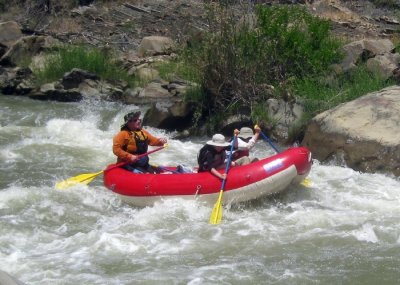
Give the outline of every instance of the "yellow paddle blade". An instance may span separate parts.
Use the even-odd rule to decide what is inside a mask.
[[[310,187],[312,186],[312,182],[309,178],[305,178],[300,184],[306,187]]]
[[[221,222],[222,218],[222,201],[223,189],[221,189],[219,195],[217,202],[215,204],[210,217],[210,224],[218,224]]]
[[[87,184],[91,182],[95,177],[103,173],[104,172],[103,170],[96,173],[91,173],[83,174],[73,177],[70,178],[60,182],[56,183],[55,188],[61,190],[59,189],[64,189],[75,185],[79,183]]]

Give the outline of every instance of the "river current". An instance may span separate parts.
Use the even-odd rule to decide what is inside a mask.
[[[125,114],[139,107],[107,102],[91,101],[76,103],[42,102],[19,97],[0,95],[0,269],[25,283],[39,285],[72,284],[262,284],[398,284],[400,277],[400,180],[387,175],[360,173],[343,166],[323,165],[315,160],[309,177],[313,184],[309,187],[293,187],[278,195],[224,209],[222,223],[216,226],[208,223],[211,207],[195,201],[166,200],[151,207],[137,208],[126,204],[102,185],[102,175],[87,185],[80,185],[62,190],[54,189],[56,183],[72,176],[100,171],[116,160],[111,150],[112,138],[119,129]],[[192,138],[184,141],[173,139],[174,133],[147,127],[154,135],[169,137],[169,148],[151,154],[151,161],[163,165],[182,163],[188,165],[196,165],[196,153],[208,138]],[[260,157],[275,154],[268,144],[259,140],[253,155]]]

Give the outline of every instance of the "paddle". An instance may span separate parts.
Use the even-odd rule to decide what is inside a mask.
[[[218,199],[214,206],[209,220],[210,224],[218,224],[221,222],[222,218],[222,200],[224,189],[227,177],[226,178],[226,179],[223,179]],[[236,135],[235,135],[233,140],[232,141],[228,158],[225,169],[225,174],[229,174],[228,173],[230,167],[233,150],[235,141],[236,141]]]
[[[91,173],[81,174],[77,176],[73,177],[70,178],[60,182],[56,183],[55,188],[58,189],[64,189],[75,185],[79,183],[84,184],[88,184],[96,177],[101,174],[105,171],[108,171],[113,169],[127,164],[132,162],[122,162],[120,163],[115,165],[107,169],[105,169],[95,173]],[[137,159],[155,152],[167,147],[167,144],[164,144],[164,145],[155,149],[139,155],[137,155]]]
[[[260,133],[265,140],[269,143],[274,150],[278,153],[280,152],[273,144],[269,138],[261,131]],[[301,184],[306,187],[310,187],[312,184],[311,180],[309,178],[305,178],[300,184]]]
[[[261,130],[260,133],[264,139],[265,140],[269,143],[272,148],[278,153],[280,152],[277,147],[274,146],[274,145],[268,137],[269,136],[266,136]]]

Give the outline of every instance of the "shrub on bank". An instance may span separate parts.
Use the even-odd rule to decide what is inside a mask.
[[[341,50],[342,42],[331,35],[329,22],[313,16],[303,8],[296,6],[257,6],[253,14],[248,14],[249,9],[242,8],[237,12],[229,6],[215,5],[210,7],[208,14],[210,32],[204,34],[200,43],[191,45],[182,51],[175,65],[180,68],[171,68],[170,72],[185,77],[183,66],[190,66],[192,71],[197,76],[190,78],[200,84],[200,88],[190,93],[187,99],[197,103],[196,122],[201,122],[199,114],[203,114],[213,129],[229,114],[249,112],[255,122],[273,128],[276,123],[265,112],[264,102],[270,97],[290,99],[294,96],[301,97],[305,105],[306,113],[298,125],[292,127],[289,133],[289,140],[294,140],[300,136],[309,120],[317,114],[344,102],[352,100],[367,93],[381,89],[393,83],[385,80],[378,74],[367,70],[364,66],[358,67],[352,71],[344,74],[335,74],[331,69],[332,64],[340,62],[342,58]]]
[[[319,76],[328,70],[332,64],[340,61],[342,57],[340,52],[341,42],[331,36],[329,22],[311,15],[302,7],[288,5],[274,6],[257,5],[253,13],[247,13],[250,9],[242,8],[237,11],[228,5],[210,5],[208,13],[209,27],[209,32],[204,34],[202,43],[196,45],[192,45],[185,50],[181,59],[190,65],[197,67],[201,75],[198,78],[204,91],[201,105],[208,114],[249,112],[258,119],[260,115],[260,106],[267,98],[286,95],[291,81],[309,77]],[[274,88],[280,92],[271,93]],[[269,118],[266,113],[264,120]]]
[[[292,92],[303,99],[306,111],[311,117],[326,110],[334,107],[342,103],[350,101],[368,93],[373,92],[394,84],[396,83],[391,80],[385,80],[379,73],[369,71],[364,64],[345,74],[329,77],[307,77],[293,81],[291,85]]]
[[[46,60],[41,68],[34,68],[34,74],[39,83],[45,83],[55,81],[63,77],[65,73],[70,71],[74,68],[79,68],[95,74],[106,80],[125,80],[128,84],[133,85],[133,77],[128,75],[126,71],[113,60],[113,56],[109,50],[102,49],[89,48],[82,46],[73,46],[69,45],[61,48],[56,51],[51,53],[46,56]]]

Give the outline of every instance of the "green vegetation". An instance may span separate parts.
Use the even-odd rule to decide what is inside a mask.
[[[162,62],[155,65],[160,74],[160,77],[166,80],[172,80],[176,77],[189,81],[194,82],[200,82],[200,74],[198,69],[193,66],[186,63],[182,54],[179,60]]]
[[[196,123],[200,121],[201,113],[208,121],[209,129],[217,128],[221,121],[229,115],[246,113],[251,115],[253,121],[272,129],[276,124],[266,112],[265,101],[270,98],[282,98],[290,100],[293,96],[300,97],[305,105],[306,113],[299,124],[291,128],[289,136],[293,140],[304,132],[304,127],[311,118],[320,112],[373,91],[378,90],[393,83],[386,81],[377,74],[368,71],[365,66],[361,66],[350,72],[336,75],[331,67],[342,60],[341,48],[344,43],[331,35],[329,22],[313,16],[302,7],[281,5],[277,6],[256,6],[255,13],[243,14],[244,8],[237,13],[228,5],[209,5],[208,16],[210,32],[202,34],[202,40],[191,44],[182,50],[177,60],[171,63],[165,63],[158,67],[163,78],[167,79],[176,76],[198,83],[199,87],[187,94],[186,99],[196,103]]]
[[[265,127],[273,128],[276,124],[266,112],[265,102],[270,98],[290,100],[297,96],[305,103],[306,113],[299,124],[291,128],[289,136],[293,140],[301,135],[307,122],[315,115],[336,105],[354,99],[367,93],[378,90],[394,83],[385,80],[375,73],[369,71],[361,65],[350,72],[336,74],[331,67],[342,61],[341,53],[343,42],[331,35],[329,22],[311,15],[305,8],[292,5],[265,6],[260,4],[253,9],[243,8],[236,10],[229,5],[211,3],[208,7],[207,15],[209,30],[193,37],[187,46],[180,51],[177,58],[169,62],[156,63],[151,66],[159,71],[161,78],[168,80],[179,78],[196,83],[185,95],[185,99],[195,104],[194,128],[206,121],[210,130],[218,128],[221,121],[230,115],[241,114],[250,115],[253,121]],[[73,68],[80,68],[99,75],[104,79],[122,79],[134,86],[134,80],[112,60],[112,55],[106,50],[67,46],[50,55],[44,67],[33,72],[42,83],[57,80]],[[400,50],[400,44],[395,42],[396,48]]]
[[[315,78],[309,77],[297,80],[291,84],[294,93],[298,96],[304,99],[306,111],[311,117],[323,111],[334,107],[341,103],[348,102],[368,93],[379,90],[387,86],[394,84],[394,82],[384,80],[378,73],[368,71],[365,66],[361,66],[348,73],[329,78],[328,77],[320,78],[322,77]]]
[[[65,73],[70,71],[74,68],[79,68],[98,75],[103,79],[112,80],[125,80],[128,84],[133,85],[133,78],[126,73],[113,59],[112,54],[107,50],[102,50],[83,47],[85,46],[65,46],[48,55],[45,63],[42,68],[34,68],[34,72],[37,79],[40,83],[43,83],[55,81],[61,78]]]
[[[214,114],[222,112],[226,115],[249,111],[253,118],[261,119],[259,114],[260,104],[269,98],[285,94],[290,87],[287,82],[308,77],[318,76],[329,69],[332,64],[341,61],[340,47],[342,42],[330,36],[329,23],[311,15],[303,8],[296,6],[257,6],[254,14],[239,15],[227,5],[209,6],[208,16],[211,33],[205,33],[200,44],[192,45],[185,50],[180,58],[186,65],[197,67],[201,76],[196,77],[203,90],[201,107],[209,114]],[[218,119],[213,118],[214,122],[218,123]]]
[[[394,44],[395,48],[395,52],[400,53],[400,37],[398,36],[393,36],[392,39],[391,39]],[[399,30],[400,32],[400,29]]]

